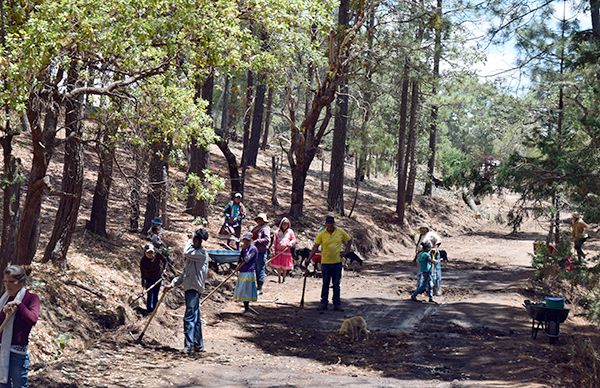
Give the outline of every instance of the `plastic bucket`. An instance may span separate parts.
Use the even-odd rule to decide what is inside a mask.
[[[545,298],[545,306],[546,308],[559,309],[564,309],[565,299],[564,297],[556,296],[548,296],[546,297]]]

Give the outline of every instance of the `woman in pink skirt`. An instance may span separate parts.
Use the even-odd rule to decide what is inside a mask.
[[[273,246],[273,259],[270,264],[272,268],[276,269],[278,274],[278,283],[284,282],[288,271],[293,269],[293,259],[291,249],[296,243],[296,238],[294,233],[290,226],[290,222],[288,218],[284,217],[281,221],[275,234]]]

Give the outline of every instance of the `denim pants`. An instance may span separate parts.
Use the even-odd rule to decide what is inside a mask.
[[[577,253],[578,259],[582,260],[581,259],[586,257],[586,255],[582,249],[584,244],[587,240],[587,238],[582,238],[578,240],[575,243],[574,247]]]
[[[256,265],[256,269],[257,287],[260,291],[262,288],[262,286],[266,278],[266,270],[265,265],[267,258],[267,256],[268,252],[264,251],[266,252],[259,252],[257,256]]]
[[[153,287],[154,288],[147,292],[146,309],[148,313],[154,311],[158,301],[159,293],[161,288],[162,282]],[[145,281],[145,289],[147,289],[156,283],[160,278],[156,279],[152,279],[146,278]]]
[[[185,348],[205,349],[202,335],[202,328],[200,304],[200,293],[195,290],[185,290],[185,305],[186,305],[184,317],[184,344]]]
[[[322,268],[322,277],[323,281],[321,295],[321,304],[326,306],[328,304],[329,288],[330,282],[333,282],[333,306],[340,306],[341,302],[340,293],[340,284],[342,272],[342,263],[337,263],[335,264],[321,264]]]
[[[427,291],[428,296],[431,300],[433,296],[432,289],[431,273],[429,272],[422,272],[421,275],[420,280],[420,284],[412,295],[413,298],[422,293],[426,291]]]
[[[433,289],[436,294],[437,295],[441,295],[442,270],[442,267],[441,260],[438,260],[435,264],[432,279],[433,285]]]
[[[27,377],[29,366],[29,354],[21,354],[10,352],[9,367],[9,373],[8,380],[7,384],[0,384],[0,388],[28,388],[28,377]]]

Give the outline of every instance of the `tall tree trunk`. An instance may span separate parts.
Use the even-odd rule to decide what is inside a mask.
[[[592,30],[596,36],[596,39],[600,40],[600,0],[590,0],[590,7],[592,27]]]
[[[414,193],[415,183],[417,171],[416,150],[417,129],[418,121],[418,115],[420,104],[420,99],[419,82],[413,79],[411,98],[410,118],[409,127],[409,132],[407,144],[408,148],[406,154],[407,158],[404,166],[409,170],[406,187],[405,200],[405,204],[412,204]]]
[[[60,200],[51,236],[44,253],[43,262],[51,261],[61,269],[66,268],[67,253],[76,227],[82,194],[83,180],[83,147],[82,143],[83,129],[83,94],[64,101],[65,111],[65,120],[66,136],[63,169],[63,175]],[[79,77],[79,66],[72,64],[68,72],[67,81],[67,87],[74,87]]]
[[[86,229],[95,234],[100,236],[107,237],[107,233],[106,229],[107,223],[108,203],[112,183],[113,163],[116,146],[114,138],[118,130],[118,124],[113,121],[109,121],[103,131],[101,143],[96,146],[96,151],[99,158],[99,163],[98,174],[92,202],[92,206],[89,220],[86,225]]]
[[[246,153],[247,159],[245,165],[248,166],[256,167],[258,153],[260,145],[261,135],[261,131],[263,124],[263,119],[265,103],[266,86],[262,80],[256,87],[256,91],[254,100],[251,130],[250,138],[248,144],[248,149]]]
[[[272,118],[273,98],[273,87],[269,87],[267,95],[266,111],[262,142],[261,146],[261,150],[266,150],[268,143],[270,128]]]
[[[11,132],[10,126],[7,121],[5,128],[7,134],[0,140],[3,150],[3,178],[4,182],[3,199],[3,205],[2,230],[0,254],[0,268],[5,268],[9,261],[11,261],[15,253],[15,243],[17,226],[19,221],[20,207],[22,170],[21,161],[12,154],[12,141],[14,136]]]
[[[150,150],[151,150],[149,166],[149,172],[148,176],[149,182],[149,186],[146,203],[146,208],[142,230],[143,234],[147,234],[152,225],[152,219],[161,215],[161,205],[163,196],[166,195],[166,184],[164,175],[167,168],[167,164],[170,148],[165,142],[156,142],[151,144]]]
[[[60,106],[56,102],[55,94],[43,100],[34,96],[30,97],[27,115],[23,118],[23,122],[31,134],[33,157],[26,196],[22,209],[16,240],[14,264],[30,264],[34,258],[39,240],[39,223],[42,203],[45,197],[47,186],[49,182],[46,176],[47,168],[54,151],[56,131]],[[41,112],[43,108],[45,112],[43,125],[41,121]],[[59,71],[58,79],[62,79],[62,71]]]
[[[210,151],[202,145],[197,144],[196,138],[192,138],[191,147],[190,163],[189,167],[188,174],[195,174],[202,181],[204,181],[204,170],[208,168]],[[208,103],[206,110],[207,114],[212,117],[213,96],[214,86],[214,75],[212,72],[207,78],[201,86],[198,82],[196,89],[196,99],[201,98]],[[190,188],[187,200],[186,212],[192,216],[208,218],[208,205],[205,200],[197,199],[195,190]]]
[[[402,227],[404,223],[405,199],[406,183],[407,178],[406,159],[406,146],[405,144],[407,132],[408,99],[409,89],[409,64],[407,60],[404,67],[401,91],[400,118],[398,133],[398,141],[397,160],[398,168],[397,191],[396,212],[399,217],[399,223]]]
[[[254,76],[252,71],[248,70],[247,75],[245,105],[245,109],[243,117],[243,145],[242,156],[241,160],[242,170],[245,170],[245,167],[247,167],[248,156],[247,156],[250,139],[250,130],[252,114],[253,99],[254,87]]]
[[[229,75],[225,75],[225,77],[222,95],[223,101],[221,116],[221,121],[220,125],[221,131],[223,135],[227,135],[229,130],[229,111],[228,113],[229,107],[229,103],[230,85],[231,81]],[[226,137],[229,138],[229,136]]]
[[[337,212],[341,215],[344,215],[344,183],[345,157],[347,130],[349,107],[349,90],[347,76],[343,75],[339,79],[340,84],[339,91],[336,102],[336,112],[334,120],[333,140],[332,147],[330,167],[330,173],[328,189],[328,209]],[[349,10],[350,0],[341,0],[338,13],[338,23],[340,27],[344,29],[348,28],[350,16]]]
[[[433,104],[431,108],[430,123],[429,150],[428,169],[428,173],[424,193],[424,195],[432,196],[433,180],[436,154],[437,132],[438,106]],[[433,66],[432,96],[436,97],[440,73],[439,68],[442,51],[441,38],[442,40],[442,19],[443,15],[442,8],[442,0],[437,0],[436,17],[434,22],[435,28],[435,36]]]
[[[147,161],[147,151],[138,146],[133,146],[132,154],[134,155],[135,169],[135,175],[136,181],[130,183],[130,188],[129,203],[130,207],[129,230],[133,232],[137,232],[139,228],[139,221],[141,212],[140,210],[141,206],[140,205],[141,199],[140,186],[139,182],[143,181],[143,177],[145,176],[145,169]]]

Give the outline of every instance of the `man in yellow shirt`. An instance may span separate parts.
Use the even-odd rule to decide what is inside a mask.
[[[333,216],[329,215],[325,217],[325,229],[319,233],[315,239],[315,243],[309,256],[312,261],[313,256],[321,245],[322,249],[321,256],[322,276],[323,282],[321,294],[321,301],[320,310],[327,310],[329,291],[329,284],[333,281],[333,300],[334,310],[341,311],[340,285],[342,270],[342,245],[344,248],[344,253],[349,253],[352,241],[351,237],[341,228],[335,226],[335,220]]]
[[[572,229],[572,237],[574,244],[575,249],[577,253],[579,261],[580,260],[584,259],[586,255],[582,249],[584,244],[588,238],[588,236],[585,232],[588,227],[588,225],[584,222],[582,218],[577,212],[572,215],[572,223],[571,221]]]

